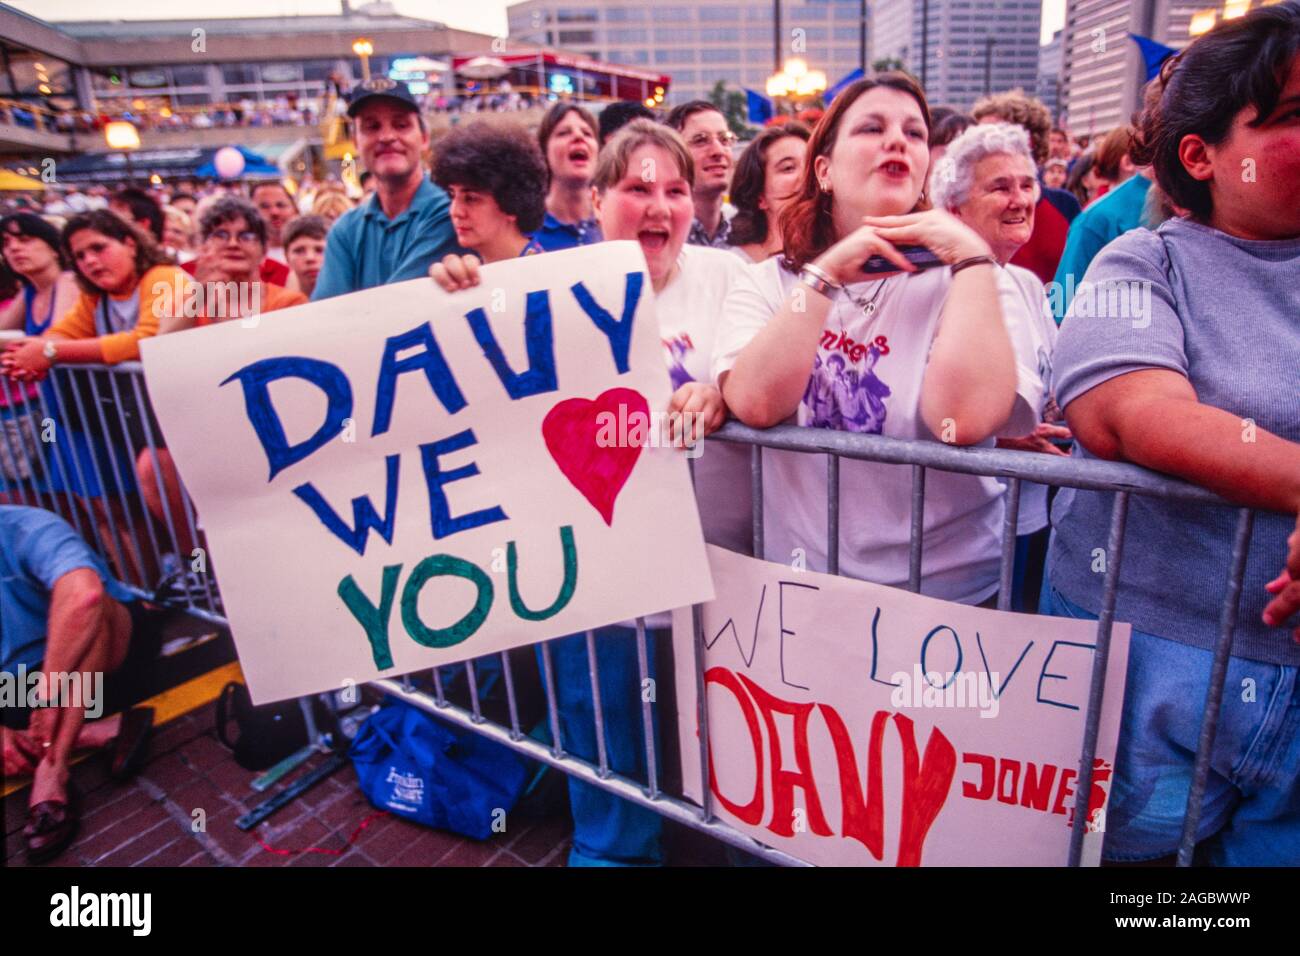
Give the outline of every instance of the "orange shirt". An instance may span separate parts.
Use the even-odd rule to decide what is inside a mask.
[[[112,364],[139,359],[139,341],[163,331],[174,331],[192,326],[193,318],[184,316],[185,289],[193,280],[175,265],[157,265],[145,272],[136,288],[139,294],[139,315],[137,323],[131,330],[98,336],[103,363]],[[83,291],[71,310],[52,324],[48,333],[70,339],[97,338],[95,317],[105,293],[90,295]],[[112,296],[117,301],[128,300],[129,296]]]
[[[303,304],[307,304],[309,300],[305,294],[299,291],[289,290],[281,286],[265,282],[258,282],[255,292],[260,296],[260,308],[256,314],[262,314]],[[225,318],[215,318],[199,317],[196,321],[196,325],[200,327],[235,318],[243,318],[239,316],[229,316]]]

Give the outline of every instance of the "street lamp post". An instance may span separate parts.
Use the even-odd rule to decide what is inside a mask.
[[[867,70],[867,45],[866,41],[867,33],[867,0],[860,0],[859,51],[860,69],[865,77]]]
[[[991,93],[991,61],[993,48],[996,43],[995,37],[991,35],[987,35],[984,40],[985,46],[985,61],[984,94],[987,98]]]
[[[782,70],[782,47],[781,24],[781,4],[780,0],[774,0],[774,73],[779,74]]]
[[[353,52],[360,58],[362,66],[363,81],[369,81],[370,75],[369,57],[373,54],[374,50],[372,40],[362,37],[353,41],[352,46]]]
[[[928,48],[929,4],[928,0],[922,0],[921,50],[920,67],[920,79],[922,90],[926,89],[927,82]]]

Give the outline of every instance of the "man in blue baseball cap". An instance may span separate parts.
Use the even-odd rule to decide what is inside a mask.
[[[458,249],[450,219],[450,203],[446,194],[430,180],[422,165],[422,155],[429,145],[429,132],[407,85],[379,75],[358,85],[351,94],[348,115],[354,119],[354,138],[364,166],[376,183],[375,193],[340,218],[329,232],[322,268],[312,295],[313,301],[427,275],[430,264]]]

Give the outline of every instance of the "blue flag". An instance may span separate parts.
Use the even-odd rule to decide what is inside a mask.
[[[864,73],[861,68],[857,68],[844,76],[826,91],[824,95],[824,102],[830,104],[843,89],[851,84],[864,77]]]
[[[746,98],[748,113],[748,122],[762,125],[774,115],[773,102],[762,94],[745,87],[744,91]]]
[[[1145,81],[1148,82],[1157,76],[1164,61],[1169,57],[1177,53],[1177,50],[1143,36],[1129,33],[1130,38],[1137,44],[1143,57],[1145,65]]]

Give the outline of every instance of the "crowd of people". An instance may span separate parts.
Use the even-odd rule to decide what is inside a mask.
[[[1300,334],[1300,7],[1282,3],[1224,22],[1166,63],[1131,124],[1086,143],[1073,142],[1040,102],[1016,90],[984,98],[968,114],[932,105],[912,76],[886,72],[848,85],[811,127],[790,121],[767,127],[741,151],[723,112],[705,100],[678,105],[661,121],[640,104],[617,104],[596,117],[576,102],[555,104],[534,135],[498,125],[462,123],[432,146],[420,104],[401,83],[362,83],[348,101],[371,193],[333,219],[322,207],[351,201],[323,185],[295,196],[277,181],[202,196],[177,188],[166,199],[128,188],[57,226],[29,212],[0,218],[0,247],[11,284],[0,328],[22,330],[0,359],[0,398],[13,407],[59,364],[110,364],[137,358],[139,339],[425,276],[452,295],[479,283],[481,265],[614,240],[635,240],[644,254],[673,390],[669,412],[692,413],[694,442],[734,419],[759,429],[785,424],[1046,455],[1132,462],[1203,486],[1257,512],[1245,568],[1228,678],[1198,837],[1203,860],[1218,864],[1300,863],[1300,521],[1300,394],[1294,387]],[[1133,626],[1119,747],[1106,819],[1104,859],[1118,864],[1167,860],[1179,842],[1236,530],[1234,511],[1134,496],[1115,618]],[[768,450],[764,467],[764,556],[896,587],[909,582],[911,472],[882,462],[843,461],[838,555],[827,553],[825,462],[818,456]],[[1022,485],[1011,606],[1025,612],[1086,619],[1099,616],[1114,492]],[[996,607],[1006,486],[997,479],[932,471],[927,479],[920,593],[961,604]],[[572,779],[573,865],[651,865],[661,862],[660,816]],[[635,630],[623,623],[601,630],[601,691],[612,770],[643,773]],[[707,540],[749,554],[753,543],[748,456],[712,441],[696,466],[696,495]],[[86,727],[43,717],[26,732],[6,731],[5,766],[35,766],[33,833],[38,843],[59,826],[70,749]],[[57,603],[66,567],[94,570],[107,608],[112,578],[90,548],[64,541],[80,558],[22,564],[41,527],[61,520],[0,504],[0,550]],[[551,643],[566,750],[594,760],[593,700],[583,635]],[[96,471],[100,482],[135,487],[152,515],[178,517],[178,477],[164,450]],[[165,282],[218,281],[259,289],[253,306],[196,316],[158,313],[152,290]],[[55,456],[54,490],[85,500],[106,535],[131,526],[103,491],[74,477],[76,456],[102,461],[104,437],[85,433]],[[48,639],[36,619],[4,628],[4,667],[70,656],[51,611]],[[124,655],[112,613],[97,617],[104,663]],[[667,618],[646,621],[662,670]]]

